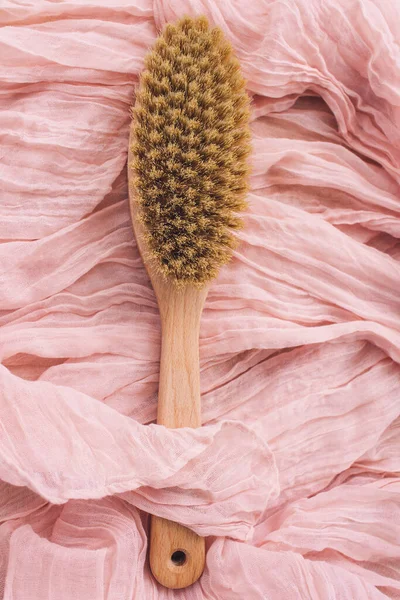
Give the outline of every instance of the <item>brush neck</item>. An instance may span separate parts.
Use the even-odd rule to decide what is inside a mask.
[[[199,427],[201,423],[199,352],[199,332],[201,315],[207,291],[203,289],[187,288],[178,291],[172,288],[162,299],[159,298],[162,326],[162,338],[157,422],[170,428],[189,427]]]

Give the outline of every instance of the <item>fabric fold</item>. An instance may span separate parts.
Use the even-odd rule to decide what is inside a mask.
[[[136,495],[145,497],[139,504],[153,514],[171,517],[210,535],[227,533],[240,539],[246,538],[270,499],[276,497],[279,491],[277,474],[273,456],[267,445],[250,428],[237,422],[224,422],[194,430],[187,428],[172,430],[156,425],[143,426],[108,407],[80,393],[45,382],[28,383],[13,376],[1,366],[0,374],[3,393],[0,410],[3,431],[0,443],[0,478],[14,485],[26,486],[55,505],[73,499],[95,499],[118,493],[129,492],[128,498],[134,505]],[[153,497],[147,487],[157,491]]]

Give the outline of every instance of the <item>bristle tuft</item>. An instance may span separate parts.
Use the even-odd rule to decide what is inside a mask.
[[[247,190],[248,160],[250,149],[249,116],[249,103],[239,65],[230,45],[218,28],[210,29],[206,17],[194,18],[186,17],[176,24],[167,25],[146,60],[146,69],[142,75],[133,114],[133,131],[131,152],[133,159],[131,167],[140,220],[145,227],[147,248],[163,274],[178,286],[187,284],[202,285],[215,277],[220,267],[229,260],[236,243],[231,230],[241,228],[241,220],[236,214],[244,209]]]

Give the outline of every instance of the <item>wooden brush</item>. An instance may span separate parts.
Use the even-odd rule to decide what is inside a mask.
[[[247,160],[250,148],[249,119],[249,103],[239,65],[230,45],[218,28],[209,29],[206,17],[192,18],[186,17],[177,23],[167,25],[147,57],[133,108],[128,163],[131,214],[137,242],[156,295],[161,316],[162,338],[157,422],[171,428],[201,426],[199,363],[199,334],[200,318],[210,282],[217,274],[220,267],[229,260],[236,241],[230,230],[242,226],[236,213],[244,209],[248,169]],[[167,588],[183,588],[195,582],[203,571],[205,560],[205,540],[184,526],[153,515],[150,530],[150,564],[153,576]]]

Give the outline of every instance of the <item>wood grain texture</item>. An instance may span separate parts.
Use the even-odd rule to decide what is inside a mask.
[[[160,307],[162,334],[157,422],[171,428],[184,427],[201,427],[200,375],[199,370],[199,330],[201,314],[207,292],[205,288],[200,290],[189,287],[177,290],[170,286],[164,284],[162,288],[158,290],[158,302]]]
[[[201,425],[201,409],[199,363],[199,331],[201,315],[209,287],[197,288],[190,286],[179,289],[160,275],[155,265],[151,260],[146,250],[142,227],[137,218],[137,208],[134,198],[134,193],[130,185],[130,206],[133,225],[140,252],[149,275],[157,298],[161,317],[162,335],[157,422],[170,428],[189,427],[197,427]],[[149,561],[152,572],[157,581],[166,587],[174,589],[184,588],[194,583],[202,574],[205,562],[205,540],[187,528],[179,524],[156,516],[151,516]],[[175,555],[178,560],[174,561]]]

